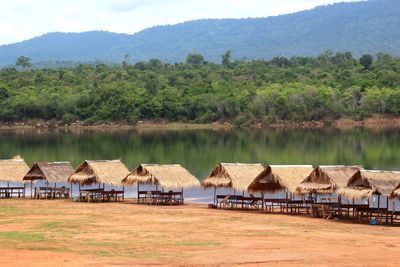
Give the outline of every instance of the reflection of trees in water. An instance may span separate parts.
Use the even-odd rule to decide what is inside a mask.
[[[16,154],[22,155],[30,165],[34,161],[51,161],[70,160],[76,167],[83,159],[112,159],[121,158],[131,170],[140,163],[181,163],[199,177],[203,176],[219,162],[260,162],[266,164],[364,164],[366,168],[399,169],[400,155],[400,137],[398,130],[372,131],[365,129],[357,128],[352,130],[322,129],[240,129],[229,131],[197,130],[150,131],[140,132],[135,130],[105,131],[81,131],[77,132],[65,131],[48,131],[37,133],[33,131],[0,131],[0,158],[8,158]]]

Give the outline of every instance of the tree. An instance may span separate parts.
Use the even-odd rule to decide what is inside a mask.
[[[360,59],[359,61],[362,66],[363,66],[365,70],[368,70],[372,64],[373,62],[373,58],[372,56],[368,54],[364,54]]]
[[[25,68],[30,67],[31,67],[30,58],[24,56],[20,56],[17,60],[16,62],[16,66],[19,67]]]
[[[222,56],[222,65],[226,67],[229,67],[231,63],[231,56],[232,52],[230,51],[226,51]]]
[[[200,54],[198,54],[192,53],[194,54],[189,54],[186,59],[186,63],[197,67],[204,64],[205,63],[204,58],[204,56]]]

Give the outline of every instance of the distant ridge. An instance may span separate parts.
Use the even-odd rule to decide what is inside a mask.
[[[400,0],[371,0],[369,1],[334,4],[292,14],[265,18],[233,19],[212,19],[191,21],[174,25],[158,26],[144,30],[133,35],[112,33],[103,31],[95,31],[79,33],[51,33],[18,43],[0,46],[0,66],[10,65],[15,63],[16,58],[22,55],[31,58],[33,62],[70,61],[91,62],[100,61],[108,63],[121,62],[127,53],[130,57],[130,62],[134,62],[156,58],[164,61],[175,62],[184,60],[187,55],[194,52],[203,54],[207,60],[220,61],[220,55],[227,50],[231,50],[234,58],[261,59],[269,59],[275,56],[313,56],[327,50],[338,51],[351,51],[356,57],[366,53],[375,54],[379,52],[384,52],[400,56]]]

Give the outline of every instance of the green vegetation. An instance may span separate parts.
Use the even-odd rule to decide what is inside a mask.
[[[26,69],[29,59],[21,57],[18,61],[19,69],[9,68],[0,70],[0,122],[10,122],[39,119],[61,121],[66,124],[78,120],[88,123],[111,121],[115,122],[134,123],[140,120],[160,120],[202,123],[217,121],[232,121],[238,124],[257,122],[267,123],[278,120],[298,121],[311,120],[331,120],[343,117],[364,118],[373,114],[400,115],[400,59],[386,54],[379,54],[374,58],[366,54],[358,60],[349,53],[334,53],[327,52],[317,57],[295,57],[291,58],[277,57],[269,61],[232,61],[231,52],[226,52],[222,57],[222,64],[207,63],[202,55],[192,54],[188,56],[186,62],[170,64],[155,60],[129,65],[125,59],[122,65],[80,65],[74,68],[42,69]]]

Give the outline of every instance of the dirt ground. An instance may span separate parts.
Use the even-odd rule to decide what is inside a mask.
[[[208,209],[205,205],[189,204],[179,207],[161,207],[138,205],[130,203],[74,203],[69,201],[11,200],[0,200],[0,266],[108,266],[112,265],[125,266],[143,265],[150,266],[323,266],[398,266],[400,249],[400,227],[387,227],[363,225],[296,216],[273,215],[251,212],[228,211]]]

